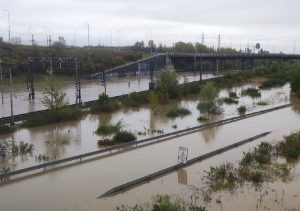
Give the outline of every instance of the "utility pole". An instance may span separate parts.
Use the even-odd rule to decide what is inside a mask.
[[[89,23],[88,26],[88,50],[90,47],[90,32]]]
[[[34,46],[34,35],[32,33],[32,41],[31,39],[32,43],[32,46]]]
[[[44,30],[45,28],[46,36],[46,46],[48,46],[48,35],[47,26],[43,26]]]
[[[88,35],[87,33],[88,37],[88,51],[90,48],[90,43],[89,45],[90,41],[90,30],[89,23],[87,21],[83,21],[87,24],[87,31]]]
[[[220,50],[221,40],[221,35],[219,33],[218,38],[218,50],[217,48],[218,52]]]
[[[204,45],[205,37],[204,38],[204,33],[202,33],[202,45]]]
[[[11,38],[10,33],[10,19],[9,10],[5,10],[7,9],[1,11],[6,12],[7,12],[7,16],[8,26],[8,43],[12,42],[11,41],[11,40],[10,36]]]
[[[2,104],[4,104],[3,89],[3,78],[2,65],[1,66],[2,62],[0,58],[0,86],[1,92]]]
[[[12,90],[12,77],[11,66],[10,69],[10,98],[11,112],[11,124],[14,124],[14,120],[13,109],[13,105]]]
[[[49,46],[50,48],[52,44],[51,35],[49,35]]]
[[[110,39],[110,40],[111,44],[110,42],[111,48],[112,50],[113,43],[112,45],[113,41],[113,31],[111,29],[110,33],[111,32],[110,36],[111,34]]]

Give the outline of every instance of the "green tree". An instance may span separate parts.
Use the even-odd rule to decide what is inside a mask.
[[[57,41],[54,42],[52,46],[52,55],[55,57],[60,57],[65,55],[65,52],[66,42],[64,38],[65,37],[59,36]]]
[[[162,70],[162,71],[157,81],[157,85],[156,89],[159,93],[160,96],[164,96],[171,99],[175,99],[181,96],[181,89],[180,89],[175,70],[169,66]]]
[[[219,92],[217,88],[211,83],[209,82],[202,87],[200,93],[200,101],[198,105],[198,109],[208,114],[221,114],[222,112],[221,105],[221,101],[219,98]]]
[[[51,72],[49,75],[45,77],[46,84],[45,88],[43,92],[43,96],[41,100],[42,104],[49,109],[53,110],[63,106],[67,105],[66,100],[65,102],[66,93],[61,90],[58,86],[58,85],[53,76]]]

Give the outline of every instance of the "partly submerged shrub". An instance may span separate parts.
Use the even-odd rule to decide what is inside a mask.
[[[172,109],[168,111],[166,115],[169,117],[175,118],[173,117],[183,117],[191,114],[191,111],[185,108],[179,107],[177,108],[172,108]]]
[[[59,123],[59,122],[76,120],[80,119],[82,115],[82,111],[80,109],[76,108],[62,108],[64,109],[52,110],[51,111],[44,113],[35,115],[28,118],[23,122],[21,126],[26,127],[37,127],[49,124]]]
[[[134,134],[128,131],[121,131],[117,132],[113,138],[114,141],[121,142],[131,142],[136,140],[137,138]]]
[[[253,98],[261,97],[261,91],[260,93],[259,89],[253,88],[248,88],[242,91],[242,95],[249,96]]]
[[[275,87],[280,87],[285,85],[286,84],[286,80],[282,79],[274,78],[276,79],[269,79],[263,82],[259,88],[261,89],[265,89]]]
[[[119,123],[113,124],[100,124],[97,129],[96,132],[96,134],[101,135],[108,135],[116,133],[121,130],[121,129],[123,126],[121,121],[117,122]]]
[[[2,125],[0,125],[0,134],[8,134],[14,132],[16,128],[14,125],[4,124]]]
[[[230,97],[226,97],[222,99],[224,103],[229,104],[238,104],[238,100],[236,100],[233,98]]]
[[[120,108],[120,104],[117,101],[110,98],[109,97],[109,96],[103,93],[99,96],[99,97],[98,101],[96,103],[92,105],[91,110],[92,113],[107,112],[112,112],[118,110]]]
[[[237,109],[239,113],[239,114],[244,115],[246,112],[246,106],[241,106],[237,108]]]
[[[141,107],[139,106],[144,105],[150,103],[150,98],[148,93],[144,92],[134,92],[130,94],[129,93],[128,97],[123,100],[123,105],[127,107]]]

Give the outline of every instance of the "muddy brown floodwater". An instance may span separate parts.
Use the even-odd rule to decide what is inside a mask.
[[[109,157],[55,170],[47,173],[23,179],[4,185],[0,185],[0,210],[11,211],[19,211],[28,210],[32,211],[97,210],[112,210],[121,204],[133,206],[137,203],[142,204],[151,200],[151,196],[158,194],[167,194],[173,197],[179,196],[188,199],[197,189],[204,185],[201,179],[210,166],[238,160],[242,157],[243,153],[262,141],[275,141],[295,130],[299,130],[300,120],[300,110],[298,106],[287,108],[226,125],[209,129],[145,147],[126,152]],[[141,131],[159,129],[166,133],[198,125],[197,118],[200,112],[196,109],[199,97],[194,96],[179,101],[175,101],[161,108],[159,113],[153,114],[150,108],[144,107],[137,109],[124,109],[112,114],[89,115],[80,121],[69,122],[29,129],[21,129],[13,134],[5,136],[0,136],[0,141],[11,141],[31,143],[36,147],[32,157],[18,157],[9,163],[14,170],[37,164],[34,155],[45,154],[53,160],[92,151],[98,149],[97,141],[101,138],[93,133],[96,129],[99,123],[108,122],[115,123],[122,119],[127,129],[137,133]],[[216,194],[211,203],[207,205],[209,210],[266,210],[264,209],[279,210],[299,207],[299,195],[300,169],[298,164],[293,172],[295,179],[287,184],[279,181],[265,185],[262,189],[256,190],[256,188],[249,185],[241,188],[233,195],[229,193]],[[189,148],[189,159],[267,131],[272,131],[271,135],[186,168],[137,187],[126,192],[109,198],[97,199],[103,193],[114,187],[168,167],[177,163],[178,148],[182,146]],[[240,96],[238,105],[223,105],[224,113],[219,119],[227,118],[238,115],[236,109],[239,105],[246,105],[248,112],[253,112],[285,104],[294,101],[290,96],[289,84],[282,87],[262,91],[262,97],[254,99],[240,95],[242,90],[248,87],[256,86],[256,84],[249,84],[229,89],[223,89],[220,94],[222,97],[227,96],[230,91],[234,91]],[[193,114],[182,118],[169,119],[165,116],[168,109],[177,105],[181,105],[191,110]],[[138,140],[158,134],[153,133],[138,136]],[[268,106],[258,106],[259,101],[266,101]],[[203,202],[198,199],[197,203],[202,206]],[[220,199],[221,203],[215,203],[215,199]],[[178,129],[172,128],[176,124]]]
[[[30,112],[45,109],[41,102],[42,95],[43,89],[42,85],[40,84],[35,87],[35,100],[28,100],[28,92],[25,86],[25,80],[23,85],[19,84],[13,87],[13,108],[14,114],[18,114]],[[138,77],[131,77],[108,79],[107,84],[107,94],[110,96],[116,96],[130,93],[136,91],[143,91],[149,89],[149,76],[142,76]],[[94,100],[96,100],[101,93],[104,92],[104,88],[102,85],[100,80],[92,80],[83,79],[81,82],[81,87],[82,101],[84,102]],[[68,80],[60,84],[61,88],[65,91],[67,101],[71,104],[75,103],[75,90],[74,81]],[[9,87],[6,82],[6,84],[4,87],[4,104],[0,104],[0,118],[5,117],[10,115],[10,108]],[[191,73],[178,73],[178,79],[180,83],[186,82],[199,81],[199,75]],[[203,79],[211,78],[216,76],[210,74],[204,74]],[[130,82],[130,85],[127,83]]]
[[[292,108],[287,108],[222,126],[213,128],[146,147],[130,151],[110,157],[89,162],[82,165],[77,165],[39,175],[0,186],[0,210],[11,211],[21,211],[25,210],[38,211],[43,210],[47,211],[82,210],[88,211],[101,210],[114,210],[118,204],[133,205],[150,201],[152,195],[161,194],[167,194],[173,196],[180,196],[188,198],[193,192],[193,188],[202,186],[203,171],[208,169],[212,165],[222,164],[224,161],[233,162],[241,158],[243,151],[247,151],[262,141],[273,141],[295,130],[299,130],[300,120],[299,111]],[[189,159],[241,140],[248,138],[267,131],[273,132],[268,136],[210,159],[165,176],[115,196],[101,199],[96,198],[111,188],[170,166],[176,164],[178,149],[181,145],[189,148]],[[280,182],[268,184],[266,188],[270,193],[263,198],[263,205],[258,205],[258,210],[264,210],[265,206],[271,210],[282,210],[286,207],[290,208],[299,206],[299,167],[294,172],[295,180],[287,184]],[[227,193],[216,195],[222,202],[221,206],[213,201],[208,206],[209,210],[254,210],[257,206],[261,191],[251,186],[245,190],[241,189],[239,194],[233,196]],[[187,180],[178,180],[182,171],[186,171]],[[282,195],[284,189],[283,203],[280,202]],[[276,196],[279,203],[275,202]]]
[[[17,157],[9,161],[5,166],[10,165],[11,169],[15,170],[42,163],[35,159],[40,155],[44,155],[50,158],[50,160],[56,160],[93,151],[99,149],[97,142],[102,137],[95,134],[98,125],[104,123],[115,123],[122,121],[125,129],[134,132],[138,137],[139,140],[154,136],[161,135],[156,132],[151,132],[157,130],[163,130],[164,133],[172,132],[203,124],[198,122],[196,118],[200,116],[200,111],[196,109],[199,99],[198,94],[181,100],[177,100],[160,107],[159,112],[155,113],[148,107],[144,107],[132,109],[122,109],[117,112],[110,114],[105,114],[89,115],[78,121],[65,122],[58,124],[54,124],[35,128],[25,129],[18,129],[15,133],[8,135],[0,135],[0,141],[14,141],[17,143],[23,142],[33,144],[35,148],[32,156]],[[252,98],[245,96],[241,96],[242,90],[257,85],[253,84],[249,84],[229,89],[222,89],[219,96],[223,97],[228,96],[230,91],[235,91],[239,97],[239,105],[223,105],[224,111],[222,116],[214,118],[212,121],[238,116],[237,109],[241,104],[247,106],[247,112],[253,112],[282,105],[290,102],[290,91],[289,84],[282,87],[262,91],[262,98]],[[179,105],[188,108],[192,114],[182,118],[167,118],[166,114],[168,110]],[[213,138],[214,133],[205,134],[204,132],[206,142]],[[259,106],[258,102],[263,101],[269,104],[265,106]],[[140,133],[144,135],[137,135]]]

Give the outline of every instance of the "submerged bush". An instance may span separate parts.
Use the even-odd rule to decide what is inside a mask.
[[[246,106],[241,106],[237,108],[238,111],[240,115],[244,115],[246,112]]]
[[[230,92],[229,95],[230,98],[238,98],[237,94],[234,92]]]
[[[265,89],[275,87],[280,87],[285,85],[286,84],[286,80],[282,79],[274,78],[276,79],[269,79],[263,82],[261,86],[258,88],[263,89]]]
[[[182,95],[182,90],[178,82],[176,72],[172,67],[169,66],[162,70],[160,75],[157,80],[157,84],[156,89],[157,92],[162,94],[165,95],[166,99],[173,99],[180,98]]]
[[[2,124],[4,125],[0,125],[0,134],[8,134],[14,132],[16,128],[15,126],[6,124]]]
[[[121,121],[120,121],[116,124],[100,124],[97,129],[96,132],[96,134],[101,135],[108,135],[116,133],[121,130],[122,126],[123,126]]]
[[[191,114],[191,111],[185,108],[180,107],[178,108],[174,108],[168,111],[166,115],[169,117],[175,118],[173,117],[183,117]]]
[[[238,100],[233,99],[233,98],[226,97],[222,99],[224,103],[229,104],[238,104]]]
[[[196,119],[200,122],[204,122],[210,120],[208,118],[204,116],[201,116]]]
[[[148,93],[144,92],[134,92],[130,94],[129,93],[128,97],[123,100],[123,105],[127,107],[140,107],[142,105],[149,104],[150,102],[150,98]]]
[[[119,142],[131,142],[136,140],[137,138],[134,134],[128,131],[121,131],[117,132],[113,138],[114,141]]]
[[[82,111],[80,109],[76,108],[64,108],[62,109],[56,110],[52,110],[46,113],[42,114],[35,115],[28,118],[21,124],[21,126],[26,127],[37,127],[49,124],[59,123],[60,122],[67,121],[71,121],[80,119],[82,115]]]
[[[284,137],[284,140],[277,145],[277,149],[279,154],[285,157],[286,159],[291,160],[296,160],[299,158],[300,154],[300,132],[296,132]]]
[[[263,181],[263,175],[261,171],[253,171],[255,172],[251,172],[250,178],[252,182],[257,183],[259,183]]]
[[[2,142],[4,143],[0,143],[0,161],[6,161],[11,158],[16,158],[14,157],[19,156],[32,155],[33,149],[34,151],[34,147],[32,144],[21,142],[19,144],[14,142]]]
[[[118,110],[120,108],[120,104],[117,101],[110,98],[109,97],[109,96],[103,93],[99,96],[98,102],[93,105],[92,104],[91,111],[92,113],[107,112],[112,112]]]
[[[185,96],[191,94],[198,94],[200,91],[200,86],[198,82],[194,82],[190,83],[187,83],[183,84],[183,95]]]
[[[244,155],[240,163],[242,166],[247,166],[251,164],[254,159],[252,153],[248,152],[246,153],[244,153]]]
[[[171,202],[170,197],[166,195],[158,195],[153,198],[153,204],[152,211],[176,211],[183,210],[183,206],[182,208],[181,203],[179,200],[175,200],[175,202]]]
[[[268,105],[268,102],[264,101],[259,101],[257,104],[261,106],[265,106]]]
[[[242,91],[242,95],[249,96],[253,98],[261,97],[261,94],[259,90],[255,88],[248,88]]]
[[[256,163],[263,164],[267,164],[271,162],[271,157],[272,147],[269,143],[265,142],[262,142],[259,146],[255,148],[254,153],[254,159],[258,162]]]
[[[221,107],[222,102],[223,101],[219,99],[219,90],[211,83],[207,83],[201,87],[200,96],[200,100],[197,107],[199,111],[209,114],[213,114],[218,115],[222,113],[223,111]]]
[[[234,165],[230,163],[226,163],[228,164],[223,164],[219,166],[215,167],[210,167],[210,171],[208,172],[206,177],[209,181],[209,185],[212,190],[215,191],[221,190],[224,189],[233,189],[235,186],[238,178],[237,171],[234,167]]]

